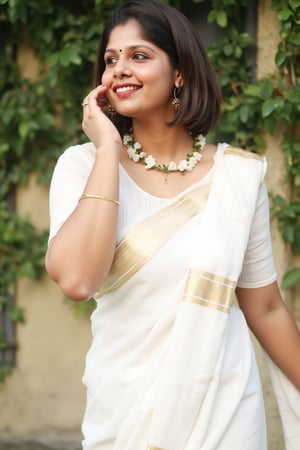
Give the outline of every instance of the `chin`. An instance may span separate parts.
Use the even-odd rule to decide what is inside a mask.
[[[118,114],[125,117],[132,118],[139,116],[139,114],[131,110],[125,109],[119,109],[117,110],[116,110]]]

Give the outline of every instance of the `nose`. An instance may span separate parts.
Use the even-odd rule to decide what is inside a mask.
[[[114,77],[118,78],[122,78],[125,76],[129,76],[131,75],[131,71],[129,66],[127,62],[126,62],[124,58],[120,57],[116,63],[114,67]]]

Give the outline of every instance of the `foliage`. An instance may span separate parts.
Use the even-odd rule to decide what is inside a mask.
[[[300,254],[300,148],[298,127],[300,122],[300,11],[300,0],[294,0],[286,1],[282,0],[273,0],[272,7],[277,12],[277,16],[280,26],[280,41],[275,58],[279,71],[279,76],[273,91],[273,95],[265,112],[275,119],[281,119],[285,124],[286,131],[282,143],[282,148],[286,162],[287,178],[291,186],[291,199],[285,200],[282,196],[278,195],[273,198],[273,211],[278,219],[278,224],[284,240],[291,245],[292,250],[296,253]],[[285,274],[282,284],[283,288],[289,288],[300,282],[300,268],[292,268]]]
[[[0,290],[0,318],[7,315],[16,323],[24,320],[24,313],[14,302],[17,281],[24,276],[39,280],[43,273],[46,244],[48,232],[36,229],[29,217],[20,217],[14,210],[14,198],[17,187],[26,184],[31,174],[36,173],[38,183],[48,184],[57,156],[71,143],[80,142],[84,139],[80,124],[81,118],[80,101],[92,84],[92,72],[99,36],[103,28],[103,24],[117,3],[116,1],[86,0],[75,4],[71,1],[29,0],[0,0],[0,35],[2,44],[0,48],[0,109],[4,112],[0,117],[0,266],[1,273]],[[31,48],[39,62],[36,76],[31,78],[22,72],[19,62],[20,51],[27,47]],[[0,349],[5,351],[8,346],[6,331],[2,321],[0,325]],[[0,363],[0,382],[8,370],[5,360]]]
[[[272,10],[276,11],[279,28],[279,44],[275,59],[278,71],[271,76],[252,82],[249,61],[251,46],[251,39],[249,35],[238,31],[238,24],[227,10],[233,2],[229,0],[224,1],[212,0],[213,9],[209,15],[209,19],[214,19],[221,26],[227,26],[226,33],[210,48],[209,53],[219,74],[224,95],[223,110],[223,117],[216,134],[224,140],[257,152],[264,148],[264,142],[263,137],[266,132],[273,134],[279,125],[285,130],[281,146],[286,164],[286,179],[291,187],[291,199],[285,199],[279,195],[273,195],[272,200],[272,211],[278,220],[278,225],[284,241],[288,243],[296,254],[300,254],[300,148],[298,127],[300,119],[300,0],[272,0]],[[289,288],[300,282],[300,268],[292,268],[283,277],[282,288]]]
[[[0,266],[2,274],[0,288],[0,315],[5,310],[15,322],[23,320],[23,314],[13,302],[17,280],[24,276],[39,280],[43,273],[43,262],[48,230],[37,230],[29,217],[20,217],[14,210],[14,195],[18,186],[27,184],[30,174],[36,173],[38,182],[48,185],[55,161],[64,148],[85,139],[81,129],[81,100],[90,89],[92,82],[93,65],[97,50],[98,40],[108,16],[122,0],[82,0],[78,2],[66,0],[0,0],[0,107],[3,112],[0,117]],[[278,196],[274,198],[274,210],[285,240],[290,243],[295,251],[300,251],[300,209],[299,205],[300,171],[300,145],[296,139],[295,125],[299,119],[300,101],[299,44],[300,0],[273,0],[272,7],[277,13],[280,26],[280,41],[276,58],[278,72],[272,77],[256,81],[253,74],[254,38],[240,29],[241,12],[248,4],[247,0],[210,0],[207,21],[211,23],[215,22],[222,31],[218,39],[208,50],[219,76],[224,96],[223,117],[217,129],[211,135],[211,139],[225,141],[259,152],[264,146],[263,137],[265,130],[272,133],[279,122],[285,123],[286,133],[282,146],[287,166],[287,176],[293,187],[293,197],[291,203]],[[30,47],[39,63],[36,76],[30,77],[24,72],[20,63],[20,50]],[[199,9],[205,0],[164,1],[182,9],[188,3],[199,3]],[[300,280],[300,270],[296,269],[288,279],[288,287]],[[0,349],[5,348],[6,338],[4,330],[0,330]],[[0,364],[1,374],[7,370],[6,366]]]

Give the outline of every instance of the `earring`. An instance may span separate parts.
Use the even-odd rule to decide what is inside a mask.
[[[104,108],[106,113],[111,116],[115,116],[116,114],[116,112],[114,108],[108,103]]]
[[[178,97],[176,96],[179,95],[180,89],[175,87],[173,93],[173,95],[172,104],[176,112],[177,112],[180,106],[180,101]]]

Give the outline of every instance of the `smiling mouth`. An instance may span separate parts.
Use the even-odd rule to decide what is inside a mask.
[[[119,87],[115,89],[115,92],[118,93],[124,93],[137,90],[140,88],[137,86],[125,86],[123,87]]]

